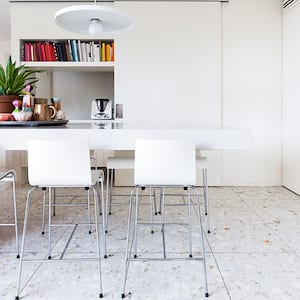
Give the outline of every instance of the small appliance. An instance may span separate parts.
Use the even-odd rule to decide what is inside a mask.
[[[112,119],[112,101],[108,99],[98,98],[92,101],[91,112],[91,119],[101,120],[106,119]]]

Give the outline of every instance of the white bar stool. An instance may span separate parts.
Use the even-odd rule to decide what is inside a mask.
[[[22,265],[24,261],[24,253],[26,233],[28,222],[31,197],[32,192],[38,188],[46,188],[49,190],[48,229],[48,260],[52,259],[51,254],[51,227],[56,226],[51,221],[52,189],[56,187],[88,188],[88,203],[90,198],[89,194],[90,188],[93,192],[95,208],[95,223],[97,244],[96,248],[96,258],[98,263],[99,275],[99,298],[103,297],[102,287],[101,268],[100,240],[99,221],[99,216],[100,212],[99,207],[100,203],[97,191],[99,190],[99,174],[95,177],[92,176],[90,159],[90,151],[88,142],[79,140],[61,140],[57,141],[45,140],[29,140],[27,145],[28,155],[28,176],[29,182],[33,187],[28,191],[26,205],[23,232],[17,283],[17,290],[15,300],[19,299],[21,275],[22,271]],[[102,210],[104,205],[103,198],[103,181],[101,181]],[[79,224],[74,224],[74,230],[70,238],[73,234]],[[59,259],[63,259],[66,248]],[[103,216],[103,228],[105,228],[105,219]],[[90,226],[90,223],[81,225]],[[60,223],[59,226],[64,225]],[[69,226],[71,224],[64,224]],[[26,262],[32,262],[32,260]]]
[[[169,225],[179,224],[177,223],[165,223],[165,201],[164,192],[165,188],[183,187],[187,192],[188,205],[188,223],[183,225],[188,225],[189,255],[186,259],[191,260],[198,259],[193,257],[192,252],[192,221],[191,217],[192,201],[191,203],[192,191],[196,198],[197,216],[199,224],[199,234],[201,250],[202,254],[201,259],[203,263],[203,269],[205,297],[209,297],[208,290],[205,253],[204,244],[204,237],[202,225],[202,220],[200,208],[200,193],[193,187],[196,183],[196,156],[195,145],[186,142],[174,140],[137,140],[135,150],[134,182],[135,186],[131,193],[130,199],[128,221],[124,268],[123,283],[121,298],[125,298],[126,283],[130,260],[139,260],[137,253],[138,224],[146,225],[146,223],[141,223],[139,219],[139,189],[146,187],[162,187],[163,191],[162,196],[162,203],[161,222],[152,224],[148,222],[148,225],[153,225],[160,226],[162,235],[163,249],[162,258],[149,258],[152,260],[156,260],[160,261],[164,260],[177,259],[175,258],[167,258],[165,234],[165,228]],[[134,223],[132,227],[132,217],[133,195],[136,195]],[[133,243],[133,258],[130,248]],[[141,257],[142,262],[148,258]]]
[[[19,246],[18,227],[17,207],[16,198],[16,174],[14,170],[0,170],[0,181],[4,181],[11,182],[12,184],[13,205],[14,215],[14,223],[4,223],[0,224],[0,226],[14,226],[15,228],[16,249],[17,257],[18,258],[20,257],[19,252]]]

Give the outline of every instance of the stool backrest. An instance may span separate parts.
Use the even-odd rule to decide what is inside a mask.
[[[28,140],[27,144],[28,156],[28,175],[29,183],[34,186],[91,186],[92,184],[91,174],[90,153],[89,145],[87,141],[77,140]]]
[[[189,142],[176,140],[163,140],[137,139],[135,146],[135,158],[134,181],[135,185],[196,185],[196,156],[195,145]]]

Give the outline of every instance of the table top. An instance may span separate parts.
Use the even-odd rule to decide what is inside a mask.
[[[24,127],[12,126],[1,126],[0,131],[0,148],[7,150],[26,150],[27,139],[66,139],[70,138],[81,139],[88,139],[92,149],[114,150],[134,150],[134,146],[136,138],[171,139],[180,139],[193,141],[199,149],[208,150],[241,149],[247,149],[251,147],[252,143],[252,135],[250,129],[232,128],[221,128],[213,124],[189,123],[140,123],[91,120],[72,120],[68,123],[61,126]]]

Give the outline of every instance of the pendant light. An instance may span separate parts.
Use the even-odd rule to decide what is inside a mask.
[[[127,14],[113,7],[109,6],[101,6],[96,4],[96,0],[94,0],[94,4],[90,5],[84,5],[72,6],[63,8],[56,12],[55,16],[55,20],[56,24],[65,29],[72,32],[86,34],[93,36],[100,36],[104,34],[112,34],[117,33],[121,31],[128,30],[132,25],[131,20]]]

